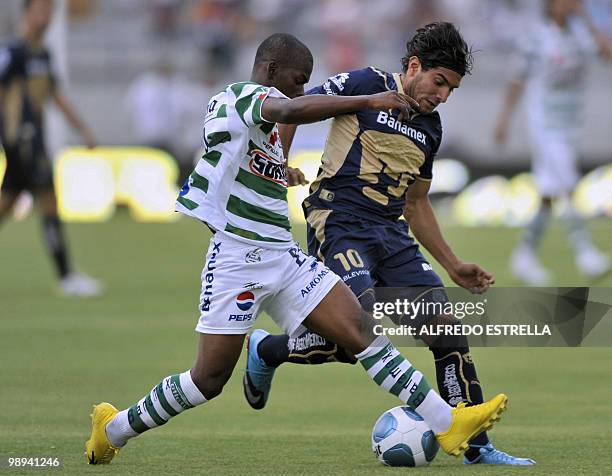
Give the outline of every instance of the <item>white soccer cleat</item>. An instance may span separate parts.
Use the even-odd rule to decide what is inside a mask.
[[[580,251],[576,256],[576,264],[579,270],[585,275],[590,278],[596,278],[610,271],[611,267],[610,257],[593,247],[588,247]]]
[[[62,295],[69,297],[93,297],[102,294],[102,287],[99,281],[82,273],[72,272],[61,280],[60,285]]]
[[[511,257],[510,264],[511,271],[516,278],[532,286],[547,286],[550,282],[550,273],[547,269],[543,267],[533,250],[525,245],[521,245],[515,249]]]

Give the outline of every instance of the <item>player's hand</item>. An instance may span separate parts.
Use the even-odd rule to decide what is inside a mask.
[[[454,282],[474,294],[483,294],[489,287],[495,283],[495,279],[494,276],[476,264],[472,263],[465,263],[461,262],[449,271],[449,275]]]
[[[89,130],[85,130],[82,135],[85,144],[88,149],[93,149],[97,147],[97,142],[94,136]]]
[[[398,119],[401,121],[410,117],[411,110],[419,111],[420,109],[418,102],[409,96],[395,91],[388,91],[375,94],[369,96],[369,108],[372,109],[381,111],[392,110],[399,110],[399,115]]]
[[[306,179],[304,173],[298,168],[287,167],[287,180],[289,186],[306,185],[309,183]]]

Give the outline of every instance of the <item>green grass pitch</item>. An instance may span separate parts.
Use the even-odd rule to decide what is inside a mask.
[[[193,330],[198,314],[199,277],[209,237],[202,226],[187,219],[168,225],[138,224],[122,213],[106,224],[68,226],[69,239],[78,266],[103,280],[108,288],[105,297],[91,300],[67,300],[55,296],[51,268],[43,251],[36,219],[4,224],[0,234],[0,456],[56,456],[62,458],[64,474],[321,474],[404,474],[410,471],[380,466],[370,451],[370,430],[378,415],[399,402],[372,384],[359,367],[334,364],[315,367],[285,366],[278,371],[268,408],[256,413],[243,400],[241,382],[244,355],[221,397],[133,440],[109,467],[87,467],[82,448],[89,431],[89,415],[92,403],[107,400],[124,409],[149,391],[163,376],[189,368],[195,356],[197,337]],[[459,460],[440,454],[429,468],[417,470],[424,474],[607,474],[612,466],[612,415],[610,403],[612,375],[611,348],[538,349],[522,348],[480,348],[473,351],[487,398],[502,390],[510,396],[509,410],[490,434],[499,448],[538,460],[536,468],[464,467]],[[461,257],[481,263],[497,275],[499,285],[515,285],[506,268],[507,258],[518,235],[518,230],[448,228],[445,235]],[[549,233],[544,244],[544,261],[557,272],[557,285],[587,285],[575,272],[567,243],[556,233]],[[404,354],[434,382],[432,357],[426,349],[404,349]],[[598,220],[591,225],[598,243],[609,252],[612,223]],[[274,330],[274,324],[265,316],[256,324]],[[610,276],[596,284],[612,287]],[[295,235],[302,237],[305,230],[298,228]]]

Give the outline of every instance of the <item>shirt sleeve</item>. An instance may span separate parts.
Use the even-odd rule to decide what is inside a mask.
[[[433,113],[437,115],[437,120],[434,126],[434,136],[435,144],[430,152],[427,154],[424,162],[419,169],[419,173],[418,178],[425,181],[431,181],[433,178],[433,168],[434,160],[439,150],[442,140],[442,128],[439,116],[436,111],[435,113]]]
[[[244,124],[249,127],[265,123],[274,122],[266,120],[262,115],[262,107],[265,100],[269,97],[290,99],[274,87],[267,87],[255,84],[245,84],[238,93],[235,104],[236,111]],[[236,93],[237,89],[233,92]]]
[[[7,47],[3,47],[0,51],[0,86],[4,86],[7,85],[14,75],[16,70],[16,57],[15,53],[11,48]]]
[[[579,18],[573,18],[570,22],[570,27],[578,42],[581,51],[588,56],[593,57],[597,55],[599,49],[594,37],[589,30],[587,25],[583,19]]]
[[[419,180],[430,181],[433,179],[433,165],[435,154],[431,154],[426,157],[425,161],[419,169],[419,173],[418,178]]]
[[[371,78],[373,74],[369,68],[360,70],[356,70],[331,76],[326,82],[319,86],[313,88],[306,92],[307,95],[318,94],[352,96],[356,95],[367,94],[363,89],[364,84],[372,85]]]

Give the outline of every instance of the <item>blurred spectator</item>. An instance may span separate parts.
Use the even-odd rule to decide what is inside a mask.
[[[176,72],[172,64],[166,60],[161,60],[152,71],[146,72],[136,78],[130,86],[126,99],[126,104],[131,117],[136,142],[141,145],[162,149],[170,154],[177,162],[183,178],[186,169],[191,169],[191,157],[184,154],[181,141],[184,127],[189,116],[188,112],[192,106],[189,82]]]
[[[179,25],[179,21],[181,13],[181,8],[184,2],[181,0],[153,0],[150,12],[152,16],[153,32],[163,38],[172,38],[178,33]]]
[[[245,0],[198,0],[191,9],[190,18],[192,19],[196,45],[201,50],[204,63],[213,64],[222,70],[229,72],[233,69],[241,32],[241,24],[246,21]]]

